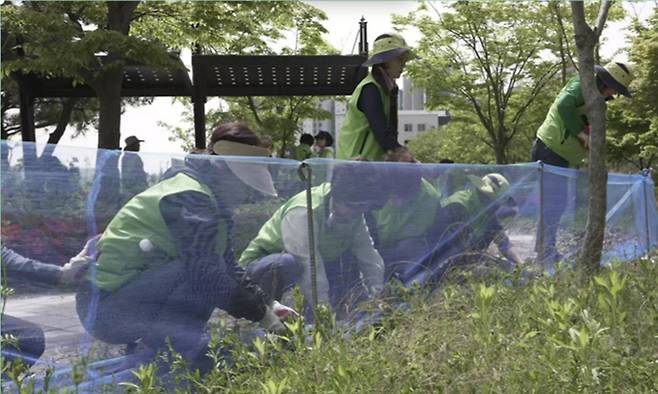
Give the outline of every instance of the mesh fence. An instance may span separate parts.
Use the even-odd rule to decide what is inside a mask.
[[[47,369],[54,368],[48,387],[69,387],[77,383],[79,391],[96,391],[100,385],[132,379],[131,370],[167,347],[176,350],[194,367],[208,367],[207,349],[209,334],[232,326],[251,339],[276,322],[267,319],[273,300],[292,306],[295,287],[305,297],[298,310],[309,324],[314,320],[312,304],[325,304],[349,327],[366,325],[373,320],[363,314],[364,307],[392,287],[435,290],[449,271],[495,269],[551,273],[561,265],[572,266],[584,235],[587,212],[587,177],[583,172],[534,163],[509,165],[479,165],[349,162],[315,158],[301,164],[290,160],[200,155],[163,155],[2,142],[2,284],[14,293],[3,292],[2,336],[14,335],[14,341],[3,341],[2,352],[5,361],[21,359],[34,371],[37,386],[43,387]],[[602,263],[641,257],[658,244],[658,215],[650,176],[610,174],[608,180],[608,211]],[[13,387],[6,370],[3,377],[5,390]]]

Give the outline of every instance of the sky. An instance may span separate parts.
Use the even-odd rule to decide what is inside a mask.
[[[359,21],[363,15],[368,23],[368,39],[370,47],[375,37],[386,32],[392,31],[391,14],[404,15],[416,9],[417,3],[413,1],[345,1],[326,0],[306,2],[323,10],[329,19],[323,24],[329,32],[326,37],[330,44],[340,50],[342,54],[349,54],[357,50],[354,45],[359,29]],[[192,129],[192,124],[182,120],[183,104],[173,103],[171,98],[155,98],[153,105],[126,108],[121,120],[122,147],[124,138],[133,135],[146,141],[142,144],[141,152],[180,153],[184,152],[179,142],[170,142],[168,129],[158,124],[160,122]],[[625,46],[623,32],[624,22],[607,23],[604,33],[607,43],[602,49],[602,56],[612,57],[618,49]],[[97,133],[89,132],[87,136],[71,139],[71,130],[67,130],[60,143],[62,145],[94,148],[97,144]],[[637,14],[641,16],[648,16],[650,10],[654,5],[653,1],[636,3],[624,2],[624,6],[630,14]],[[418,32],[408,31],[403,33],[408,43],[413,46],[420,37]],[[220,104],[217,98],[209,98],[206,107],[206,111]],[[47,139],[47,130],[37,134],[37,141],[45,143]],[[184,51],[184,62],[190,67],[189,51],[186,56]],[[624,59],[625,54],[617,54],[615,58]]]

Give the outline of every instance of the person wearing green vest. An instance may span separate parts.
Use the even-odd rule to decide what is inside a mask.
[[[396,186],[393,196],[382,209],[367,214],[368,224],[377,249],[384,259],[387,279],[406,269],[409,264],[416,264],[433,247],[438,237],[437,232],[442,225],[437,217],[440,207],[441,193],[429,182],[420,176],[418,170],[397,179]]]
[[[325,158],[334,158],[334,152],[331,147],[333,144],[333,137],[329,132],[325,131],[320,131],[315,137],[315,144],[313,147],[314,153],[314,157]]]
[[[300,136],[299,145],[295,146],[294,151],[294,159],[300,161],[307,159],[313,156],[312,147],[314,143],[314,139],[312,135],[307,133],[305,133]]]
[[[414,162],[413,156],[398,142],[398,121],[397,114],[398,88],[395,81],[400,77],[407,61],[415,58],[414,53],[399,34],[391,33],[381,35],[375,39],[371,56],[363,65],[372,67],[371,72],[358,84],[348,102],[345,120],[339,132],[336,158],[346,160],[359,157],[372,161],[381,161],[387,151],[398,151],[406,157],[400,161]]]
[[[436,249],[430,256],[430,261],[425,264],[440,272],[445,272],[446,267],[445,262],[450,260],[454,257],[467,253],[486,251],[491,242],[495,243],[500,253],[510,262],[517,265],[522,264],[522,260],[511,247],[510,241],[499,221],[498,213],[501,207],[509,202],[511,198],[505,195],[509,187],[509,181],[499,173],[490,173],[481,178],[473,175],[468,176],[470,183],[468,187],[453,194],[442,202],[439,214],[439,220],[442,224]]]
[[[551,106],[544,121],[537,131],[537,135],[531,151],[531,160],[566,168],[580,166],[587,155],[589,148],[589,125],[585,110],[585,102],[581,87],[580,76],[574,76],[563,88]],[[556,237],[560,219],[567,204],[567,179],[563,176],[546,171],[544,175],[543,203],[542,207],[543,229],[538,229],[536,249],[539,253],[538,260],[550,273],[554,265],[560,258],[556,248]],[[632,68],[630,64],[618,62],[612,62],[603,67],[595,65],[597,87],[606,100],[611,100],[617,93],[631,98],[628,87],[633,78]]]
[[[351,296],[358,299],[365,295],[360,290],[365,288],[371,296],[380,291],[384,280],[384,265],[381,257],[375,249],[363,216],[363,212],[384,206],[386,194],[373,171],[378,171],[370,163],[341,163],[334,168],[331,181],[312,188],[312,206],[314,230],[318,302],[335,308],[337,312],[350,305]],[[305,191],[293,197],[280,207],[262,227],[256,237],[249,244],[240,258],[240,264],[246,267],[249,276],[273,297],[280,297],[282,293],[299,282],[307,307],[312,305],[311,255],[309,243],[307,199]]]
[[[254,284],[237,264],[231,245],[232,212],[246,197],[250,188],[272,196],[276,195],[268,168],[262,164],[236,159],[224,159],[220,156],[268,156],[267,150],[258,146],[260,140],[247,126],[240,123],[230,123],[219,126],[212,134],[207,155],[191,155],[170,168],[158,183],[138,194],[125,204],[108,225],[98,242],[99,257],[90,268],[87,282],[77,294],[76,303],[78,314],[86,330],[97,339],[114,344],[132,344],[139,340],[145,347],[145,356],[150,357],[156,352],[167,349],[167,340],[192,366],[208,367],[207,339],[204,335],[205,326],[215,308],[223,309],[234,317],[260,322],[263,328],[274,331],[286,330],[278,317],[295,312],[272,299]]]

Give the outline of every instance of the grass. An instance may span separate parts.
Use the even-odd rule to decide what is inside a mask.
[[[299,321],[289,323],[290,338],[264,337],[247,347],[232,334],[214,341],[217,349],[234,349],[230,363],[216,353],[215,369],[204,377],[188,371],[180,358],[174,360],[167,372],[169,383],[164,384],[153,377],[158,373],[152,365],[136,371],[136,382],[123,388],[133,392],[171,392],[173,387],[182,392],[293,393],[504,392],[658,392],[658,267],[653,258],[645,258],[632,263],[618,264],[603,269],[596,277],[584,280],[573,270],[562,271],[553,277],[540,277],[530,280],[519,272],[487,277],[468,275],[456,276],[431,296],[401,294],[408,306],[404,311],[379,305],[385,316],[380,325],[352,335],[336,335],[336,324],[330,312],[318,311],[314,328],[307,328]]]
[[[264,392],[268,393],[333,392],[341,393],[456,392],[658,392],[658,267],[652,258],[633,262],[606,268],[597,276],[584,282],[575,271],[564,271],[553,277],[541,277],[528,282],[518,273],[498,278],[458,278],[430,297],[413,296],[408,300],[410,307],[406,312],[389,309],[381,325],[348,337],[335,336],[332,316],[325,313],[316,326],[305,337],[292,335],[290,339],[263,339],[251,348],[237,347],[231,368],[217,368],[185,389],[196,391]],[[290,324],[291,332],[299,334],[302,330],[301,324]],[[162,390],[155,383],[144,390],[132,387],[138,391]]]

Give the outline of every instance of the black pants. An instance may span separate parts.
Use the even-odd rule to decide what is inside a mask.
[[[35,324],[9,315],[2,315],[1,330],[2,336],[11,335],[16,338],[17,343],[3,343],[2,348],[2,355],[6,361],[13,361],[19,359],[28,367],[34,364],[42,355],[45,349],[45,339],[43,330]]]
[[[544,171],[543,175],[544,179],[542,212],[543,222],[543,256],[538,256],[539,260],[545,263],[551,264],[556,262],[558,255],[556,247],[556,239],[561,217],[566,209],[568,193],[567,186],[567,179],[563,176]],[[540,160],[544,163],[551,165],[568,168],[569,164],[566,160],[551,150],[540,140],[536,139],[533,145],[531,155],[531,160],[536,161]],[[540,251],[541,238],[538,227],[536,250]]]
[[[96,338],[112,344],[126,344],[141,339],[144,344],[154,350],[166,349],[168,338],[174,349],[188,359],[194,357],[206,347],[205,326],[215,306],[230,311],[229,304],[239,291],[236,283],[218,283],[211,296],[196,290],[194,285],[186,275],[185,265],[177,260],[162,266],[147,270],[134,280],[113,292],[102,291],[89,282],[82,286],[76,297],[76,306],[79,317],[86,330]],[[94,293],[99,294],[94,305]]]

